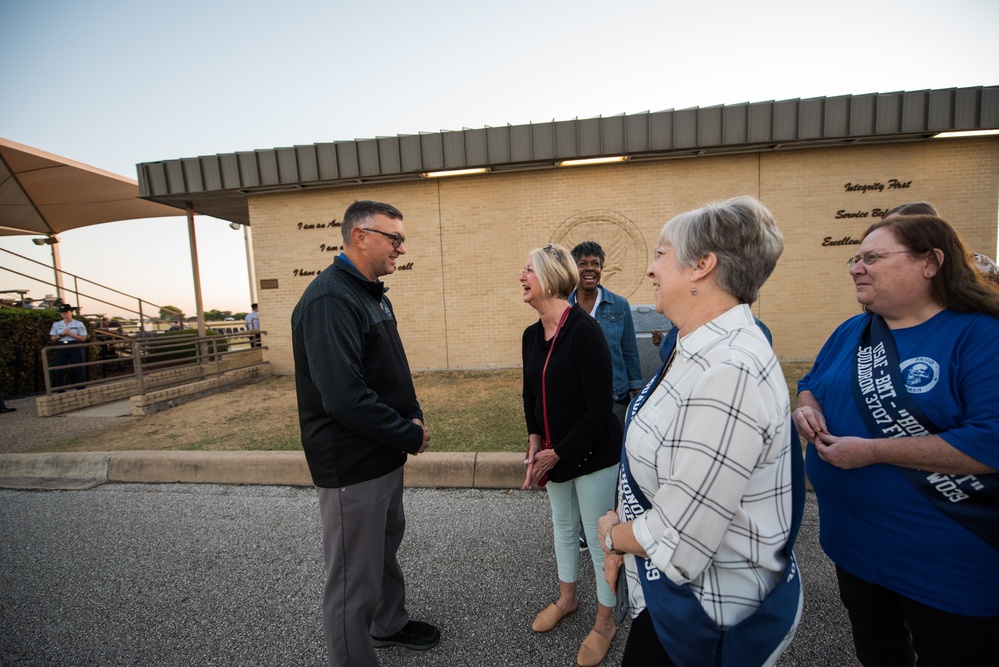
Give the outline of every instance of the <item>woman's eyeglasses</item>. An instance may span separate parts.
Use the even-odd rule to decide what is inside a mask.
[[[856,255],[847,260],[848,267],[853,268],[857,263],[862,261],[866,265],[872,265],[876,263],[878,259],[887,255],[907,253],[908,254],[920,254],[913,251],[905,250],[907,251],[896,251],[879,253],[875,252],[867,252],[862,256]]]

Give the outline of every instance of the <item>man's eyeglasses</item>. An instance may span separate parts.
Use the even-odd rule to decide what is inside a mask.
[[[405,236],[394,234],[384,232],[373,228],[361,227],[360,229],[371,232],[377,233],[389,238],[394,249],[397,249],[406,242]]]
[[[870,252],[866,253],[862,256],[856,255],[847,260],[848,267],[853,268],[858,262],[862,261],[866,265],[873,265],[880,258],[888,255],[908,253],[909,254],[919,254],[912,251],[907,250],[905,251],[896,251],[879,253],[875,252]]]

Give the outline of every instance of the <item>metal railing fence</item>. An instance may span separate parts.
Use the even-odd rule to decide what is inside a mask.
[[[189,380],[179,377],[163,377],[158,380],[154,374],[169,370],[181,375],[184,370],[199,368],[202,378],[206,376],[218,376],[227,371],[259,365],[260,361],[233,365],[223,364],[224,359],[252,350],[268,348],[259,344],[260,334],[266,334],[265,330],[254,330],[252,334],[246,332],[198,336],[194,331],[151,338],[128,338],[110,337],[106,340],[74,344],[45,346],[41,351],[46,395],[69,389],[79,389],[109,383],[136,380],[138,395],[146,394],[147,390],[179,384]],[[57,365],[49,361],[56,350],[83,349],[87,359],[90,348],[98,348],[97,359],[83,362]],[[53,386],[53,374],[63,374],[78,368],[95,369],[92,373],[101,377]]]

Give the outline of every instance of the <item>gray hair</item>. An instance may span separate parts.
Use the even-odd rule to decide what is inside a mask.
[[[543,248],[538,248],[530,252],[529,257],[531,261],[540,286],[547,295],[559,298],[566,299],[577,286],[579,279],[578,267],[568,248],[560,244],[549,244]]]
[[[754,197],[743,196],[709,204],[698,209],[682,213],[666,223],[659,236],[658,245],[666,243],[673,247],[678,265],[691,268],[708,253],[714,253],[718,260],[714,274],[719,287],[743,303],[752,304],[757,298],[759,289],[771,274],[783,250],[783,238],[770,211]]]

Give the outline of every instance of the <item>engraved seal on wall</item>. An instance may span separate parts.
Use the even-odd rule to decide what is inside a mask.
[[[636,224],[626,217],[614,211],[602,209],[595,209],[574,214],[560,223],[552,235],[550,242],[563,244],[570,250],[583,241],[594,241],[600,244],[606,255],[600,283],[606,285],[610,290],[630,299],[641,286],[649,260],[647,245],[644,238]]]

